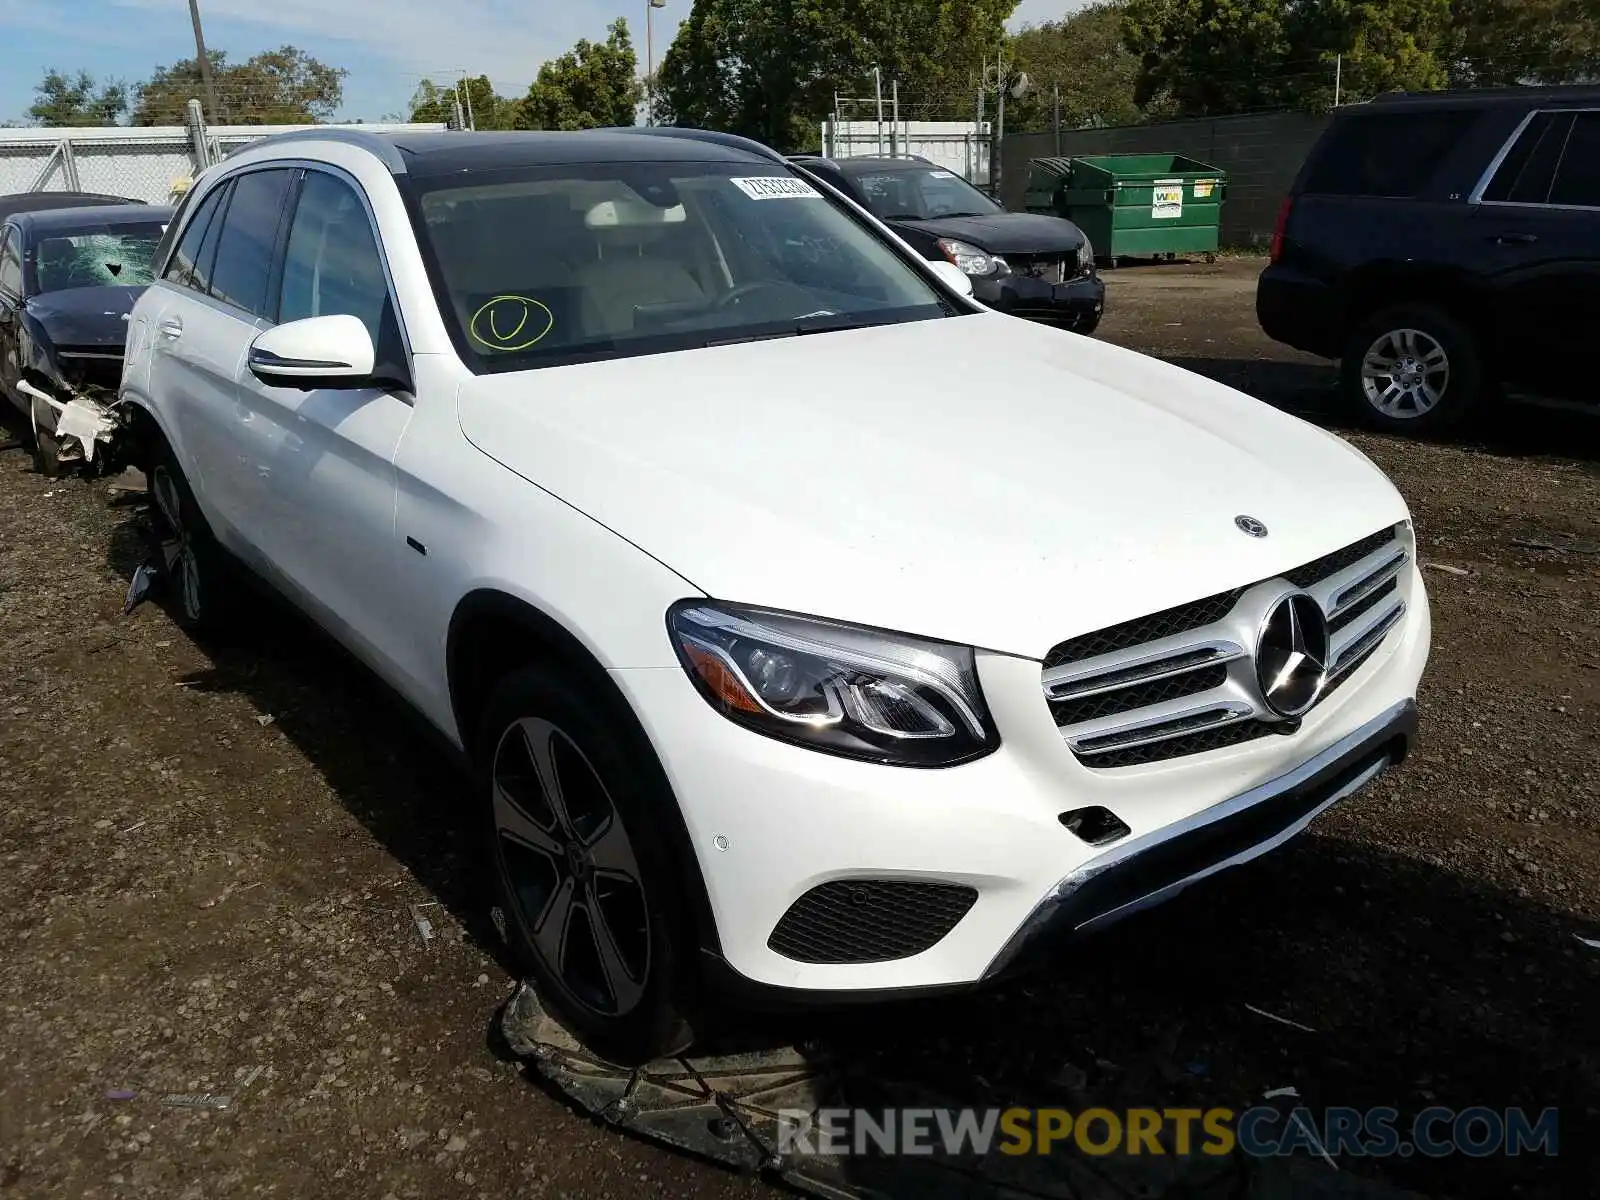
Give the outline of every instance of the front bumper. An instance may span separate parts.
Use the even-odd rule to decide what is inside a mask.
[[[1059,284],[1017,273],[993,279],[974,278],[974,298],[999,311],[1023,318],[1070,328],[1097,323],[1104,310],[1105,285],[1096,273],[1091,272]]]
[[[1038,662],[980,653],[979,674],[1003,741],[999,751],[975,762],[944,770],[895,768],[837,758],[762,737],[719,717],[676,667],[612,672],[656,748],[679,804],[703,882],[711,927],[702,945],[731,983],[772,1002],[843,1001],[963,987],[989,980],[1059,933],[1083,931],[1167,898],[1199,879],[1273,848],[1405,752],[1415,723],[1413,702],[1432,634],[1422,580],[1414,574],[1408,614],[1380,649],[1308,715],[1297,732],[1160,762],[1109,769],[1086,768],[1066,747],[1042,696]],[[768,939],[795,901],[825,882],[884,880],[952,885],[973,889],[977,899],[948,932],[921,952],[883,961],[802,962],[773,950]],[[1096,847],[1063,826],[1061,814],[1090,805],[1106,807],[1129,828],[1124,839]]]

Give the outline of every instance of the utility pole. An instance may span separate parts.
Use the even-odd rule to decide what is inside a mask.
[[[877,154],[881,157],[884,152],[883,138],[884,114],[883,96],[881,82],[881,67],[874,65],[872,69],[874,74],[876,105],[877,131]]]
[[[1336,56],[1336,67],[1335,94],[1333,102],[1334,107],[1340,106],[1342,78],[1342,53]]]
[[[221,114],[218,108],[212,70],[204,40],[198,0],[188,0],[197,52],[197,64],[210,111],[211,120],[215,123],[221,123]]]
[[[898,77],[892,81],[892,128],[890,144],[891,157],[898,157],[903,150],[900,121],[900,112],[898,96]]]
[[[464,92],[466,101],[466,121],[468,130],[476,131],[475,118],[472,107],[472,102],[470,90],[470,80],[463,78],[462,84],[458,86],[458,92]]]
[[[646,100],[647,106],[646,125],[654,125],[654,96],[655,86],[653,60],[653,10],[666,7],[666,0],[646,0],[646,17],[647,21],[646,40],[647,57],[646,78]]]
[[[1053,90],[1053,122],[1055,149],[1055,155],[1060,158],[1062,149],[1062,138],[1060,96],[1059,84],[1055,84]]]

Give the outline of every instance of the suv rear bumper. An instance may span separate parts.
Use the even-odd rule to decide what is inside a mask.
[[[1303,351],[1327,358],[1338,358],[1343,349],[1344,333],[1340,304],[1332,288],[1324,282],[1283,264],[1273,264],[1266,268],[1258,282],[1256,297],[1256,314],[1261,328],[1272,339]]]

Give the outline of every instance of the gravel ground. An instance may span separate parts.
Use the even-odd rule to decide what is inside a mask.
[[[461,782],[379,687],[295,619],[270,615],[236,646],[196,646],[151,605],[125,621],[117,613],[137,552],[132,509],[110,503],[103,483],[43,480],[17,449],[0,455],[0,1195],[193,1199],[251,1194],[410,1197],[775,1195],[770,1187],[598,1128],[525,1078],[491,1030],[512,983],[486,918]],[[1572,1197],[1600,1192],[1600,954],[1575,937],[1600,937],[1600,420],[1511,413],[1488,444],[1434,444],[1350,434],[1396,480],[1413,505],[1434,606],[1435,650],[1423,690],[1424,738],[1411,760],[1286,848],[1088,944],[1057,973],[981,998],[764,1029],[773,1037],[808,1031],[881,1078],[917,1079],[964,1103],[1229,1103],[1293,1084],[1311,1105],[1561,1107],[1561,1154],[1555,1159],[1397,1159],[1344,1165],[1428,1194]],[[1102,336],[1183,363],[1332,426],[1329,368],[1264,341],[1252,317],[1254,260],[1115,271]]]

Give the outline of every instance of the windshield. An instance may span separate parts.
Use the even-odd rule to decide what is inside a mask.
[[[866,197],[870,210],[881,219],[931,219],[947,217],[987,215],[1005,210],[964,179],[953,172],[930,166],[918,169],[900,169],[857,175],[853,178]]]
[[[421,230],[440,303],[469,367],[477,371],[507,370],[943,316],[951,312],[934,286],[883,242],[798,176],[778,165],[669,162],[586,164],[412,179]]]
[[[154,253],[166,227],[158,222],[125,225],[88,227],[64,231],[52,230],[41,237],[33,252],[36,295],[88,287],[111,286],[146,286],[152,282]]]

